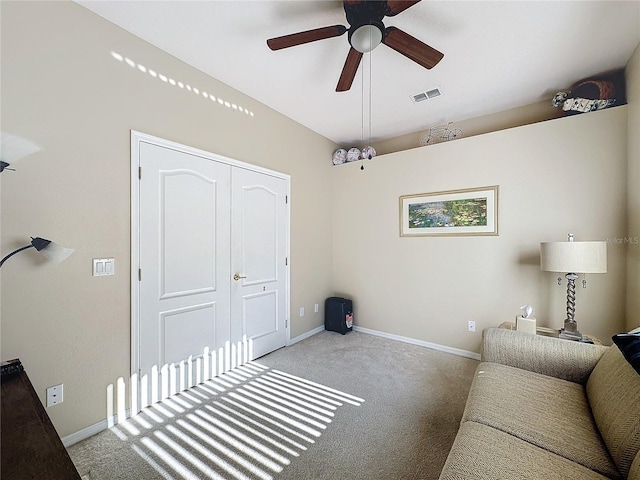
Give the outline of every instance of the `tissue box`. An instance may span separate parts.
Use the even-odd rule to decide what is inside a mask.
[[[525,318],[521,316],[516,316],[516,330],[521,331],[527,333],[536,334],[536,318]]]

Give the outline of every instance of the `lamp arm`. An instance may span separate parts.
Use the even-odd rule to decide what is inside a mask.
[[[14,255],[20,252],[29,248],[33,248],[35,246],[31,244],[26,246],[25,246],[18,249],[10,253],[3,258],[0,262],[0,267],[4,264],[6,260],[7,260]]]

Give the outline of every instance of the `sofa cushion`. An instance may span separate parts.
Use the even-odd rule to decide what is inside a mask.
[[[477,368],[463,416],[463,421],[471,421],[490,426],[577,463],[608,477],[619,478],[619,474],[599,434],[591,414],[584,387],[579,384],[504,365],[492,363],[481,363]]]
[[[569,479],[592,480],[603,480],[605,477],[587,468],[504,432],[485,425],[472,422],[463,422],[460,428],[440,476],[440,480],[506,479],[513,480],[564,480]]]
[[[640,377],[624,358],[618,347],[612,346],[603,356],[594,369],[587,383],[586,390],[595,421],[612,457],[620,472],[626,476],[640,448]]]

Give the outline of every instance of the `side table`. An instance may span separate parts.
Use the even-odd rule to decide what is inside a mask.
[[[548,336],[558,338],[559,330],[546,327],[542,327],[538,326],[536,329],[536,334],[539,335]],[[499,327],[500,328],[511,330],[516,330],[516,323],[508,321],[500,324]],[[596,345],[603,345],[603,343],[596,337],[592,335],[582,335],[590,340]]]
[[[0,369],[1,379],[1,413],[2,419],[0,477],[7,480],[35,479],[60,480],[82,480],[32,385],[19,359],[1,363]]]

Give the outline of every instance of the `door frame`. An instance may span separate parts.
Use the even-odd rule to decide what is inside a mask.
[[[290,175],[261,167],[158,137],[137,131],[131,130],[130,136],[131,148],[131,247],[130,279],[131,285],[131,371],[132,377],[138,373],[140,366],[140,288],[139,279],[140,257],[140,189],[139,185],[140,165],[140,144],[146,143],[205,158],[209,160],[245,169],[286,180],[286,193],[287,197],[286,212],[286,228],[285,235],[287,267],[285,272],[285,345],[290,345],[290,261],[290,229],[291,179]]]

